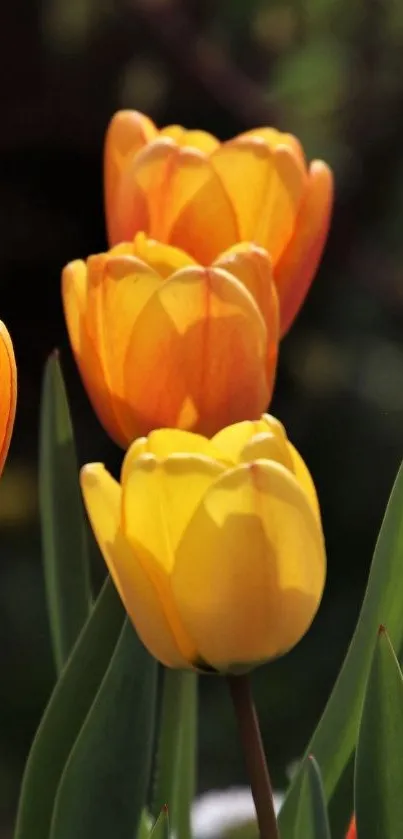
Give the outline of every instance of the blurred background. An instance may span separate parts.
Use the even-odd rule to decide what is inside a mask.
[[[121,457],[98,425],[80,383],[69,350],[60,297],[60,270],[67,261],[106,249],[102,187],[102,143],[107,124],[114,111],[127,106],[147,112],[161,125],[173,122],[210,131],[222,139],[258,125],[272,125],[299,135],[308,157],[325,158],[335,170],[337,196],[331,232],[323,261],[302,313],[283,343],[273,408],[311,468],[321,499],[329,562],[328,584],[319,615],[309,634],[290,655],[254,674],[256,697],[275,788],[285,787],[288,767],[300,755],[322,711],[346,649],[357,616],[379,527],[403,449],[403,6],[399,0],[189,0],[18,0],[1,6],[0,76],[2,115],[0,138],[0,315],[12,332],[19,369],[19,406],[10,456],[0,486],[0,837],[10,837],[25,757],[55,679],[45,606],[37,500],[38,413],[43,365],[52,348],[59,346],[75,424],[80,463],[96,458],[117,469]],[[207,677],[201,683],[199,791],[247,782],[224,683]]]

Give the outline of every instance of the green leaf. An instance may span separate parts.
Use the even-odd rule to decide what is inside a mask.
[[[297,814],[295,839],[331,839],[330,834],[330,829],[321,776],[317,762],[313,756],[308,756],[304,761],[301,771],[301,783]]]
[[[164,806],[161,811],[153,828],[151,835],[152,839],[169,839],[169,822],[168,807]]]
[[[124,620],[123,606],[112,582],[108,578],[97,600],[90,616],[55,687],[33,742],[24,773],[14,839],[47,839],[49,831],[56,792],[65,764],[107,668]]]
[[[165,669],[158,748],[157,749],[157,772],[154,803],[154,812],[159,812],[163,806],[168,805],[171,829],[173,833],[183,839],[190,839],[191,835],[190,821],[192,804],[195,792],[195,774],[197,743],[197,674],[190,671],[184,671]]]
[[[402,835],[403,825],[403,767],[402,763],[403,745],[403,677],[391,644],[385,630],[381,627],[376,644],[365,696],[357,745],[355,779],[355,805],[358,835],[370,839],[393,839]]]
[[[338,793],[351,764],[356,744],[362,704],[377,631],[380,623],[386,623],[395,649],[401,654],[403,646],[403,589],[401,583],[401,561],[403,550],[403,467],[401,467],[393,489],[379,536],[371,568],[367,589],[356,629],[340,673],[323,715],[308,747],[307,754],[313,753],[320,764],[332,827],[336,824],[335,836],[340,835],[340,826],[348,823],[351,812],[351,803],[348,795],[339,796]],[[293,839],[293,835],[301,781],[301,768],[296,772],[281,811],[279,820],[282,839]]]
[[[57,354],[53,354],[46,363],[43,385],[41,408],[40,431],[39,493],[45,580],[52,641],[57,670],[60,672],[89,614],[90,602],[89,565],[86,535],[86,524],[78,477],[78,471],[73,432],[65,387]]]
[[[136,839],[149,839],[153,829],[153,820],[148,810],[144,808],[141,813],[139,826],[136,835]]]
[[[155,717],[157,661],[146,651],[127,617],[107,671],[67,762],[58,788],[50,835],[51,839],[126,839],[133,839],[138,827],[149,784]]]

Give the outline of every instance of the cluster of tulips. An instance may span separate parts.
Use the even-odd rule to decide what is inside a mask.
[[[121,601],[145,648],[167,668],[231,675],[241,674],[292,649],[307,631],[320,605],[325,579],[326,559],[318,498],[308,469],[278,420],[267,413],[274,386],[280,341],[292,325],[317,270],[328,231],[332,202],[332,174],[324,161],[307,162],[297,138],[270,128],[259,128],[222,143],[208,133],[175,125],[159,130],[150,119],[136,111],[122,111],[113,116],[105,142],[105,198],[109,251],[67,264],[62,275],[63,304],[71,346],[90,401],[107,434],[125,451],[120,481],[115,480],[101,463],[89,463],[81,469],[81,489],[91,526]],[[4,326],[0,324],[0,469],[8,451],[16,405],[16,367],[11,340]],[[348,837],[355,835],[355,822],[351,822]]]

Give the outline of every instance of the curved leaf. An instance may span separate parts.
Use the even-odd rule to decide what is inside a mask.
[[[108,578],[102,590],[53,692],[33,742],[24,773],[16,824],[14,839],[47,839],[49,831],[56,792],[67,759],[107,668],[124,620],[124,611],[119,597],[112,582]]]
[[[128,618],[126,618],[118,643],[94,701],[71,752],[61,779],[56,799],[50,834],[51,839],[112,839],[133,839],[138,827],[149,783],[155,716],[157,662],[148,653],[138,638]]]
[[[401,573],[403,550],[403,467],[401,467],[394,485],[376,546],[365,596],[356,629],[342,668],[322,717],[308,747],[307,754],[314,753],[321,767],[326,799],[329,805],[330,818],[339,824],[347,825],[351,814],[351,798],[347,795],[339,796],[338,791],[351,764],[356,744],[362,704],[372,656],[377,629],[380,623],[386,623],[393,643],[399,655],[403,648],[403,589],[401,583]],[[295,774],[280,814],[279,821],[282,839],[292,839],[301,782],[301,767]]]
[[[89,564],[84,511],[80,489],[73,431],[65,387],[57,353],[48,359],[45,369],[42,393],[40,427],[39,494],[45,580],[53,650],[57,669],[60,672],[89,614],[90,602]]]
[[[299,801],[298,805],[295,835],[295,839],[331,839],[329,822],[326,807],[321,776],[317,762],[313,756],[308,756],[304,762],[302,769],[302,776]]]
[[[364,702],[357,747],[355,782],[355,808],[358,835],[369,839],[384,839],[401,836],[403,827],[403,766],[402,762],[403,746],[403,678],[395,655],[385,630],[381,627],[375,649]]]

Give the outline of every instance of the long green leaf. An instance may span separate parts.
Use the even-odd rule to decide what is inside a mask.
[[[387,634],[382,626],[378,636],[367,686],[359,732],[356,757],[355,792],[355,806],[358,836],[367,839],[396,839],[403,835],[403,765],[402,761],[403,749],[403,680],[401,671]]]
[[[302,775],[296,822],[295,839],[330,839],[330,829],[323,789],[322,781],[320,771],[317,763],[313,756],[309,756],[305,759],[302,769]]]
[[[190,839],[191,833],[190,823],[191,807],[195,791],[195,774],[197,743],[196,729],[197,725],[197,677],[196,673],[165,669],[160,725],[159,742],[157,750],[157,770],[154,803],[154,812],[159,812],[164,806],[168,806],[170,826],[173,833],[183,839]]]
[[[401,467],[392,492],[375,550],[366,593],[357,626],[342,668],[326,708],[307,750],[307,754],[313,753],[321,766],[326,799],[330,804],[330,816],[337,825],[349,823],[351,801],[348,795],[338,796],[338,790],[351,763],[356,744],[360,714],[378,626],[382,622],[387,625],[394,646],[400,655],[403,647],[403,589],[401,582],[403,547],[403,467]],[[280,814],[279,820],[282,839],[293,839],[293,835],[301,781],[301,768],[296,773]],[[337,799],[337,807],[331,808]],[[339,833],[335,832],[336,839]]]
[[[52,839],[132,839],[137,831],[149,784],[155,716],[157,662],[144,648],[127,617],[108,669],[70,755],[61,779],[56,799],[50,835]]]
[[[25,769],[20,798],[14,839],[47,839],[49,831],[56,792],[67,759],[107,668],[124,620],[124,611],[119,597],[112,582],[108,579],[104,585],[91,614],[74,648],[49,701],[32,746]]]
[[[170,832],[169,825],[169,816],[167,807],[163,807],[159,815],[151,833],[152,839],[169,839]]]
[[[136,834],[136,839],[149,839],[150,835],[152,832],[154,825],[153,819],[146,808],[143,808],[140,818],[139,825]]]
[[[90,607],[89,563],[86,536],[86,525],[78,477],[78,471],[73,432],[66,392],[57,354],[53,354],[48,360],[45,370],[41,404],[40,437],[39,490],[45,580],[52,641],[57,670],[60,672],[88,616]]]

